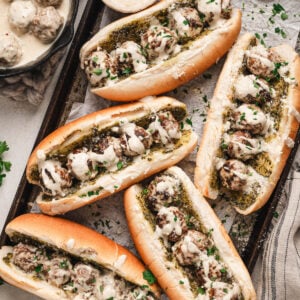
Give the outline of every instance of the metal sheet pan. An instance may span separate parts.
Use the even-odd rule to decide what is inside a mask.
[[[68,59],[66,61],[56,87],[44,120],[42,124],[35,145],[56,128],[65,123],[71,109],[72,104],[76,102],[82,102],[86,93],[87,81],[79,66],[79,52],[82,45],[99,27],[103,15],[104,5],[98,0],[88,0],[83,16],[69,51]],[[236,243],[237,249],[250,272],[252,271],[274,214],[275,209],[282,192],[300,141],[300,132],[299,130],[294,148],[291,153],[280,179],[269,201],[263,208],[254,215],[251,221],[253,225],[247,239],[246,244],[241,247]],[[25,172],[20,183],[10,211],[7,217],[6,223],[17,216],[30,211],[32,204],[38,193],[38,189],[26,182]],[[8,244],[9,241],[3,230],[0,241],[1,245]],[[74,214],[71,213],[66,215],[67,218],[73,218]],[[234,243],[235,238],[231,232]],[[101,209],[101,204],[97,207]]]

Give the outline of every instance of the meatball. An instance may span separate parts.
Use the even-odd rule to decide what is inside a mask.
[[[0,67],[9,67],[14,65],[18,63],[20,60],[22,56],[22,49],[20,44],[16,37],[12,34],[7,33],[5,34],[0,35]]]
[[[12,260],[15,265],[26,272],[33,272],[38,265],[38,262],[36,253],[38,249],[36,247],[29,245],[21,243],[20,243],[13,247],[13,253]]]
[[[155,117],[155,118],[154,122],[150,123],[148,131],[152,134],[153,138],[154,143],[160,143],[167,144],[171,142],[180,138],[181,134],[179,124],[170,112],[159,112]]]
[[[281,61],[281,58],[273,51],[269,50],[262,45],[260,43],[259,45],[251,48],[250,50],[246,51],[246,65],[248,70],[255,75],[260,76],[266,78],[272,78],[276,75],[274,71],[275,69],[275,63]]]
[[[54,286],[61,287],[61,286],[69,281],[71,277],[71,272],[72,266],[69,259],[66,257],[62,256],[58,256],[53,258],[49,261],[47,261],[46,266],[46,272],[47,270],[46,277],[47,281],[54,285]]]
[[[202,0],[197,0],[196,3],[199,12],[205,16],[205,21],[209,23],[212,23],[216,21],[221,17],[226,18],[230,18],[230,10],[231,12],[230,4],[230,0],[216,0],[212,1]]]
[[[100,154],[104,154],[105,151],[111,146],[113,146],[113,149],[117,157],[121,158],[122,156],[122,149],[120,143],[121,143],[120,139],[112,136],[107,136],[103,138],[100,138],[93,146],[92,151]]]
[[[117,80],[117,72],[116,67],[110,55],[105,51],[98,50],[93,52],[89,55],[85,61],[85,71],[90,82],[92,86],[102,86],[112,84]]]
[[[267,118],[263,111],[258,107],[254,105],[250,104],[243,104],[237,108],[233,114],[234,124],[233,122],[232,127],[235,129],[248,131],[253,134],[261,134],[261,135],[265,134],[267,127],[268,123],[267,122]]]
[[[61,4],[63,0],[35,0],[36,2],[42,6],[46,7],[49,6],[59,7]]]
[[[236,132],[232,134],[229,138],[229,140],[226,151],[231,158],[234,158],[239,159],[245,161],[252,158],[257,154],[261,152],[262,152],[262,147],[261,143],[258,139],[252,138],[250,134],[248,132],[236,131]]]
[[[41,182],[45,193],[54,196],[59,195],[63,196],[65,194],[64,191],[65,188],[71,187],[72,183],[72,178],[70,174],[66,168],[62,167],[62,165],[59,161],[53,160],[47,160],[39,165]]]
[[[180,265],[186,266],[193,265],[201,265],[201,252],[207,253],[207,248],[211,246],[211,242],[206,235],[198,231],[194,230],[189,230],[172,248],[173,251]]]
[[[230,190],[237,191],[239,191],[243,189],[247,183],[248,173],[248,169],[246,165],[240,161],[235,159],[231,159],[226,161],[220,170],[220,177],[222,185],[226,188]]]
[[[146,59],[146,58],[143,53],[141,46],[132,41],[128,41],[126,42],[125,42],[119,47],[114,51],[111,54],[112,57],[115,57],[116,63],[118,67],[118,71],[120,76],[124,75],[128,75],[132,73],[137,72],[136,73],[144,71],[148,66]]]
[[[170,242],[177,242],[183,234],[187,232],[188,229],[185,221],[185,217],[183,213],[176,207],[170,206],[172,207],[162,207],[159,211],[156,217],[156,223],[160,229],[156,231],[160,234],[160,236],[166,237]]]
[[[48,6],[50,7],[40,8],[38,12],[33,19],[31,28],[33,35],[46,44],[52,42],[57,36],[61,27],[62,27],[64,19],[63,18],[53,6]]]
[[[154,211],[159,211],[161,207],[165,206],[169,206],[180,201],[182,189],[181,184],[179,180],[171,176],[164,174],[158,176],[150,183],[148,187],[147,202],[150,208]]]
[[[134,156],[142,154],[146,151],[145,150],[150,148],[152,144],[153,140],[151,134],[148,132],[143,128],[132,123],[127,123],[121,127],[123,134],[121,137],[121,146],[125,155],[130,156]]]
[[[261,79],[259,79],[253,75],[249,75],[245,76],[241,74],[237,79],[235,86],[234,94],[236,98],[246,103],[257,103],[270,101],[273,96],[275,96],[275,93],[273,89],[271,89],[267,82]]]
[[[188,38],[192,38],[200,34],[202,30],[203,26],[203,24],[200,19],[199,15],[196,9],[189,7],[183,7],[175,10],[171,12],[171,17],[170,22],[171,26],[177,33],[179,37],[183,38],[188,37]]]
[[[22,32],[26,32],[28,30],[29,26],[32,22],[37,12],[37,10],[33,2],[29,1],[13,1],[9,8],[8,17],[9,23],[14,27]]]
[[[97,170],[97,164],[90,159],[89,153],[87,148],[83,148],[81,149],[76,149],[71,153],[69,154],[67,158],[68,158],[67,166],[72,175],[78,179],[82,181],[90,180],[91,179],[95,178],[98,173]]]
[[[141,42],[142,47],[145,49],[150,59],[160,61],[167,59],[170,55],[176,52],[178,48],[177,45],[178,39],[175,32],[168,28],[160,25],[152,25],[147,32],[142,35]]]
[[[93,163],[97,164],[99,167],[103,167],[107,169],[116,170],[117,170],[117,166],[118,162],[122,161],[123,157],[122,156],[122,149],[120,143],[121,142],[119,138],[116,138],[111,136],[107,136],[107,137],[100,138],[98,142],[94,145],[93,146],[92,151],[89,152],[89,157]]]
[[[72,278],[74,285],[78,292],[87,292],[93,290],[96,284],[96,279],[100,276],[99,271],[90,265],[85,264],[81,263],[77,263],[79,264],[76,264],[72,273]]]

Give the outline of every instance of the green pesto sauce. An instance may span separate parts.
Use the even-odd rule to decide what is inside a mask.
[[[229,200],[229,201],[233,206],[237,207],[242,210],[245,210],[255,202],[258,195],[258,193],[254,187],[250,194],[247,194],[242,192],[236,191],[231,191],[227,190],[226,193],[225,198]]]
[[[265,177],[269,177],[272,174],[273,168],[274,167],[272,162],[268,153],[264,152],[257,154],[255,158],[250,160],[249,161],[249,165],[253,167],[257,173]]]

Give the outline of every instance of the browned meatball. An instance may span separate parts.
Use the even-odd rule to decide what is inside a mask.
[[[0,37],[0,67],[9,67],[14,65],[18,63],[20,60],[22,56],[22,49],[20,44],[17,38],[11,33],[7,33],[5,34],[1,34]]]
[[[226,161],[222,167],[220,171],[220,176],[221,182],[224,187],[234,191],[239,191],[243,189],[247,182],[248,173],[248,169],[246,165],[240,161],[235,159],[231,159],[227,161]]]
[[[145,49],[150,59],[163,60],[167,59],[176,49],[178,39],[175,32],[168,28],[160,25],[153,25],[142,35],[141,42],[142,47]]]
[[[234,86],[234,94],[235,98],[240,100],[246,103],[264,103],[270,101],[275,94],[275,92],[269,85],[265,80],[257,78],[258,77],[252,74],[250,75],[240,75],[237,79]]]
[[[149,185],[147,191],[147,202],[150,207],[153,211],[159,211],[161,207],[168,206],[180,201],[181,197],[182,188],[179,180],[171,176],[163,174],[156,177]]]
[[[45,267],[46,271],[47,271],[46,276],[47,281],[56,286],[59,287],[66,283],[70,280],[72,267],[71,263],[68,257],[62,256],[56,256],[50,260],[45,263]]]
[[[90,158],[89,153],[87,148],[78,148],[80,149],[76,149],[69,154],[68,157],[67,167],[73,176],[82,181],[84,181],[95,178],[97,174],[98,174],[96,165]]]
[[[113,146],[114,151],[117,157],[121,158],[122,156],[122,149],[120,144],[121,142],[119,138],[114,137],[110,136],[105,136],[107,137],[102,138],[93,146],[92,151],[97,153],[102,154],[106,151],[105,150],[111,146]]]
[[[250,133],[241,131],[237,131],[231,135],[229,141],[227,148],[227,152],[230,157],[233,158],[239,159],[244,161],[252,158],[257,154],[261,152],[262,152],[261,142],[257,139],[251,137]]]
[[[181,136],[180,128],[179,124],[172,114],[171,112],[159,112],[155,117],[154,121],[149,125],[149,131],[152,135],[155,143],[160,143],[167,144],[171,142],[180,138]]]
[[[132,41],[125,42],[119,47],[110,54],[115,59],[115,63],[118,67],[117,66],[119,76],[126,76],[136,72],[136,73],[144,71],[148,66],[144,53],[139,45]]]
[[[249,71],[255,75],[260,76],[266,78],[272,78],[276,75],[274,71],[275,69],[275,63],[281,61],[281,59],[278,55],[278,54],[273,51],[270,50],[261,45],[259,45],[254,47],[246,52],[246,65]]]
[[[51,43],[57,36],[63,24],[63,18],[53,6],[48,6],[50,7],[40,8],[35,16],[32,21],[31,26],[32,33],[40,40],[44,43]]]
[[[12,260],[15,265],[26,272],[31,272],[35,270],[35,269],[38,265],[37,255],[36,253],[38,249],[36,247],[29,245],[21,243],[20,243],[13,247],[13,255]]]
[[[181,236],[187,232],[188,228],[186,223],[184,214],[176,207],[162,207],[159,211],[156,218],[156,223],[160,229],[160,234],[168,239],[168,241],[173,242],[177,242],[180,238]]]
[[[80,292],[85,292],[90,291],[95,287],[96,283],[96,278],[99,277],[99,271],[90,265],[81,263],[79,263],[75,265],[72,275],[72,279],[74,283],[74,287]]]
[[[150,148],[152,144],[153,140],[151,134],[148,132],[143,128],[132,123],[130,123],[123,125],[121,129],[123,133],[123,134],[120,139],[121,147],[123,151],[126,156],[134,156],[142,154],[146,151],[145,150]]]
[[[258,134],[262,135],[266,134],[268,122],[267,124],[267,118],[263,111],[257,106],[250,104],[243,104],[237,108],[234,112],[233,114],[233,118],[234,122],[233,121],[232,127],[235,129],[248,131],[253,134]]]
[[[114,83],[117,79],[117,69],[115,63],[109,54],[106,51],[98,50],[93,52],[88,56],[84,62],[84,68],[87,76],[92,86],[103,86],[107,83]]]
[[[176,31],[179,36],[184,38],[187,37],[191,38],[196,36],[200,34],[202,30],[203,26],[203,24],[200,18],[199,14],[196,9],[189,7],[183,7],[175,10],[171,12],[171,16],[170,23],[172,28]]]
[[[199,265],[201,262],[200,257],[202,252],[206,253],[207,249],[211,244],[211,242],[206,235],[198,231],[194,230],[189,230],[172,248],[174,252],[175,256],[180,264],[184,266],[193,265]]]

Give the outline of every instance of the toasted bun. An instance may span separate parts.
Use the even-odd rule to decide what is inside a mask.
[[[150,95],[157,95],[172,90],[194,78],[219,60],[228,50],[232,45],[240,32],[241,24],[241,12],[237,9],[233,9],[230,19],[226,20],[220,25],[204,34],[189,44],[189,49],[182,51],[174,57],[156,64],[142,72],[136,73],[112,85],[97,88],[97,87],[91,89],[93,93],[108,99],[118,101],[128,101],[135,100]],[[166,9],[175,3],[177,0],[165,0],[141,12],[121,19],[109,25],[102,29],[90,40],[83,46],[80,53],[81,65],[84,69],[84,61],[92,51],[95,51],[100,42],[104,42],[112,32],[119,30],[130,23],[149,18],[159,11]]]
[[[46,244],[51,245],[66,252],[106,268],[116,273],[125,279],[139,286],[149,285],[147,281],[143,278],[144,266],[131,252],[104,236],[84,226],[64,219],[47,216],[40,214],[26,214],[18,217],[8,224],[5,231],[10,238],[15,234],[19,234],[27,236]],[[34,294],[46,299],[67,299],[65,294],[62,290],[51,285],[46,282],[30,279],[30,277],[16,267],[11,267],[2,260],[12,248],[6,246],[1,248],[0,253],[0,276],[9,283]],[[158,287],[154,285],[149,286],[153,292],[158,295]]]
[[[187,284],[180,284],[180,281],[185,282],[185,277],[175,263],[171,260],[166,258],[166,251],[162,243],[154,233],[153,227],[145,216],[145,211],[141,205],[138,198],[142,191],[141,185],[135,185],[126,190],[124,198],[125,211],[130,231],[136,247],[143,260],[156,277],[161,287],[171,299],[195,299],[195,296],[187,286]],[[256,299],[255,292],[248,272],[222,224],[210,206],[201,194],[195,187],[187,175],[179,167],[171,167],[166,172],[180,179],[187,194],[192,204],[191,208],[199,218],[205,229],[211,232],[211,236],[214,241],[215,245],[219,250],[220,256],[230,270],[241,289],[245,300]]]
[[[207,121],[197,156],[195,172],[195,184],[201,191],[203,195],[211,199],[216,199],[220,191],[211,184],[211,177],[215,164],[215,158],[220,147],[221,140],[224,126],[223,119],[223,114],[230,105],[233,94],[233,86],[243,62],[243,57],[246,50],[255,37],[253,34],[248,33],[240,37],[229,53],[219,79],[212,99]],[[290,72],[289,77],[294,78],[298,84],[289,84],[287,97],[282,104],[284,106],[283,115],[280,122],[280,129],[276,135],[277,142],[273,148],[277,150],[273,153],[269,153],[274,166],[271,174],[268,178],[268,182],[257,197],[254,203],[245,209],[235,208],[239,213],[247,215],[261,208],[268,200],[273,191],[285,165],[292,147],[288,147],[287,139],[295,140],[299,125],[299,120],[297,120],[300,110],[300,56],[288,45],[283,45],[272,48],[285,62],[288,62]]]
[[[119,191],[157,172],[177,163],[191,152],[195,147],[198,139],[196,134],[191,130],[189,135],[181,138],[178,143],[178,147],[170,151],[161,152],[161,149],[151,151],[151,159],[146,159],[140,155],[135,157],[133,163],[124,168],[113,173],[106,173],[98,177],[86,186],[81,188],[73,193],[59,199],[50,201],[43,201],[41,194],[37,201],[40,208],[44,213],[51,215],[62,214],[68,211],[78,208],[96,201]],[[26,172],[28,181],[34,184],[41,184],[32,176],[37,169],[40,152],[47,155],[57,151],[88,134],[93,126],[97,125],[99,129],[104,129],[109,127],[115,125],[118,120],[126,118],[131,122],[163,109],[177,109],[186,110],[185,104],[168,97],[160,97],[156,99],[150,98],[147,100],[125,105],[111,107],[85,116],[79,119],[65,125],[55,131],[45,138],[35,149],[31,155],[28,162]],[[99,190],[100,186],[101,188],[98,194],[88,195],[93,191]],[[86,196],[82,197],[83,193]]]
[[[158,1],[156,0],[142,0],[138,1],[134,0],[125,0],[121,1],[115,0],[102,0],[106,5],[115,10],[124,13],[134,13],[142,10],[148,7],[154,3]]]

